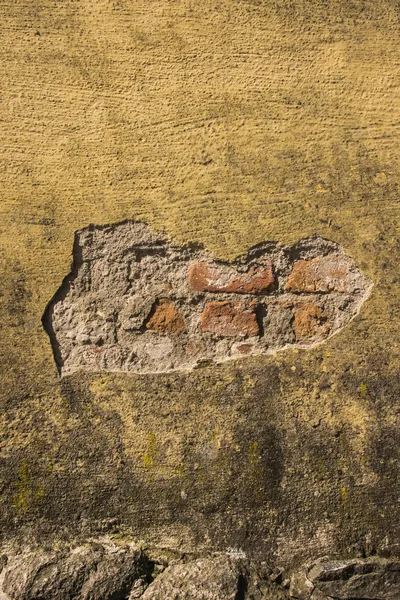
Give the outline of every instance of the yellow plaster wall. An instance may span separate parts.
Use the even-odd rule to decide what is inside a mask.
[[[359,319],[316,352],[323,360],[320,377],[328,377],[331,388],[314,391],[302,374],[302,364],[312,360],[314,351],[260,358],[241,365],[277,365],[299,375],[296,384],[283,383],[283,404],[295,420],[309,422],[320,419],[350,427],[354,455],[360,458],[369,429],[376,424],[376,412],[363,404],[363,393],[340,389],[339,376],[349,364],[359,378],[392,377],[398,372],[399,314],[398,267],[400,142],[400,6],[396,0],[202,0],[4,0],[0,7],[2,38],[0,53],[0,134],[1,386],[5,398],[25,398],[25,411],[44,409],[47,418],[59,424],[59,385],[48,339],[40,322],[45,307],[69,270],[74,231],[91,223],[112,223],[128,218],[142,219],[179,241],[199,241],[220,257],[231,258],[264,239],[289,243],[316,233],[341,243],[376,286]],[[134,429],[123,400],[111,395],[107,401],[122,415],[129,452],[133,452]],[[29,433],[24,439],[7,421],[8,441],[29,453]],[[383,357],[374,372],[368,360]]]

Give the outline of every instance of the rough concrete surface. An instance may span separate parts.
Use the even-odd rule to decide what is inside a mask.
[[[315,560],[395,560],[400,554],[399,330],[400,326],[399,246],[400,120],[400,7],[397,0],[72,0],[2,0],[0,7],[3,42],[0,46],[1,95],[0,208],[0,540],[1,554],[41,552],[67,545],[78,547],[107,534],[195,559],[232,549],[258,565],[264,560],[287,596],[290,575]],[[266,353],[164,373],[75,371],[60,377],[42,317],[70,270],[75,232],[125,222],[146,222],[151,231],[163,234],[177,247],[204,248],[214,265],[199,264],[190,275],[210,303],[227,302],[207,309],[204,327],[246,328],[245,346],[259,322],[253,304],[246,304],[249,285],[272,299],[270,268],[249,270],[239,277],[228,266],[266,240],[285,248],[316,236],[336,245],[374,287],[356,315],[333,336],[324,329],[330,319],[309,300],[271,328],[278,332],[295,328],[305,341],[321,326],[325,336],[323,343],[298,343],[282,352]],[[152,340],[183,328],[183,318],[167,293],[148,312]],[[292,281],[303,289],[296,297],[330,296],[331,292],[306,292],[320,266],[319,261],[296,266]],[[209,291],[218,284],[224,292]]]

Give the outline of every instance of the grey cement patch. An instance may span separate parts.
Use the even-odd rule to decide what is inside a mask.
[[[130,221],[108,226],[90,226],[75,233],[72,268],[46,309],[42,322],[50,337],[57,366],[61,375],[70,374],[78,370],[147,373],[192,369],[206,362],[219,362],[260,354],[271,354],[287,348],[308,348],[324,342],[350,322],[356,316],[371,290],[372,284],[337,244],[316,236],[302,240],[289,248],[274,242],[266,242],[250,249],[246,255],[230,263],[216,260],[208,250],[191,245],[179,246],[144,223]]]

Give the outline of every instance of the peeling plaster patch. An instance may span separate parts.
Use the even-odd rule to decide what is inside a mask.
[[[290,248],[271,242],[260,244],[250,249],[246,255],[230,263],[216,260],[207,250],[190,245],[179,246],[141,222],[130,221],[108,226],[90,226],[75,233],[72,269],[49,304],[43,317],[43,324],[50,337],[56,362],[62,376],[78,370],[95,371],[119,371],[145,373],[192,369],[204,361],[222,362],[229,359],[258,354],[270,354],[289,347],[307,348],[323,342],[344,327],[359,311],[373,286],[337,244],[316,236],[302,240]]]

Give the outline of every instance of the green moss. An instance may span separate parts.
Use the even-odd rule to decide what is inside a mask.
[[[29,504],[28,500],[29,492],[29,479],[28,464],[25,458],[22,462],[18,475],[17,484],[16,482],[17,491],[13,499],[13,503],[15,508],[17,512],[22,513],[27,512]]]
[[[261,462],[259,451],[259,446],[258,442],[253,442],[253,443],[249,445],[248,454],[249,461],[252,468],[257,470],[260,468]]]
[[[155,433],[150,433],[148,437],[147,445],[147,449],[143,457],[143,462],[146,468],[150,469],[155,467],[156,457],[158,453],[158,450]]]
[[[29,469],[27,460],[23,459],[18,473],[18,477],[16,483],[16,488],[17,490],[13,498],[13,505],[16,512],[21,515],[26,514],[34,503],[45,496],[45,490],[41,484],[36,484],[32,479]]]
[[[248,450],[248,455],[249,469],[248,473],[249,481],[249,490],[252,489],[254,498],[257,502],[261,502],[264,497],[264,471],[260,451],[259,443],[256,441],[249,445]]]

